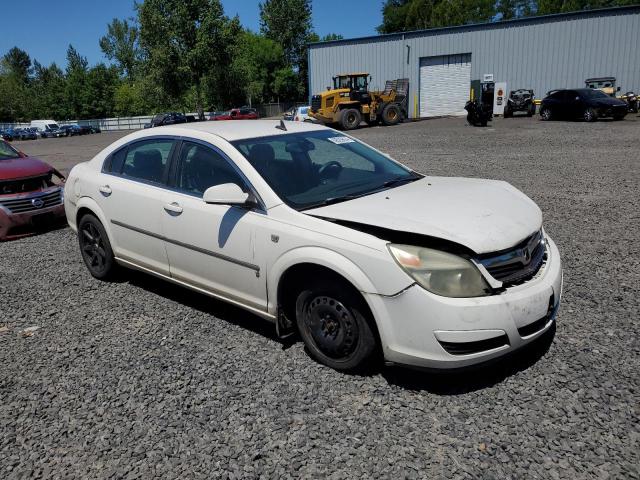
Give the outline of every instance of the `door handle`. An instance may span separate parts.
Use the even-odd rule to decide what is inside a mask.
[[[109,185],[104,185],[99,187],[99,191],[106,197],[111,195],[112,191],[112,190]]]
[[[166,204],[162,207],[170,214],[174,214],[178,215],[182,213],[183,212],[183,208],[176,202],[171,202],[173,203]]]

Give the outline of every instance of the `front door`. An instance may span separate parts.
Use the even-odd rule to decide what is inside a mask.
[[[256,229],[266,221],[266,213],[229,205],[206,204],[202,198],[204,191],[211,186],[228,183],[236,183],[246,191],[248,183],[221,151],[207,144],[196,142],[184,141],[178,153],[172,189],[166,193],[162,221],[172,277],[263,311],[267,309],[265,262],[256,245]]]
[[[108,173],[102,173],[98,187],[99,193],[94,196],[106,216],[113,239],[114,252],[117,257],[166,275],[169,275],[168,260],[162,233],[161,217],[166,178],[169,160],[174,143],[173,139],[154,138],[133,143],[114,153],[109,163]]]

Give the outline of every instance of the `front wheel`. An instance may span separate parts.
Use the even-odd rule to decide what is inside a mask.
[[[589,107],[584,110],[583,117],[584,121],[588,122],[592,122],[596,120],[597,119],[597,115],[596,111],[592,108]]]
[[[346,109],[342,111],[340,118],[340,125],[343,130],[351,130],[357,128],[361,122],[362,118],[360,112],[355,109]]]
[[[84,262],[92,276],[98,279],[105,280],[112,278],[115,274],[117,267],[112,249],[106,232],[100,221],[94,216],[90,214],[86,214],[80,220],[78,226],[78,234],[79,244]]]
[[[296,300],[296,320],[298,329],[311,357],[323,364],[340,371],[363,371],[372,366],[378,345],[364,301],[357,293],[348,288],[341,288],[331,284],[331,279],[324,282],[315,282],[301,291]]]
[[[541,120],[548,121],[552,119],[552,113],[550,108],[546,107],[542,107],[540,111]]]

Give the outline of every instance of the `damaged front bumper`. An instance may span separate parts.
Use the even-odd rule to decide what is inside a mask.
[[[8,195],[0,195],[0,240],[27,234],[36,229],[50,226],[62,221],[65,217],[63,187],[55,186],[34,192]]]
[[[547,260],[535,277],[519,285],[508,288],[501,293],[492,296],[472,298],[451,298],[434,295],[415,284],[392,298],[366,293],[368,301],[376,315],[386,361],[394,363],[426,368],[451,369],[479,364],[514,351],[533,341],[549,329],[555,320],[561,297],[563,277],[559,252],[553,241],[547,236]]]

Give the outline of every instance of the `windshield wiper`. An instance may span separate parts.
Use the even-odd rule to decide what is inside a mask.
[[[345,195],[341,196],[331,197],[317,203],[303,207],[301,210],[306,210],[325,206],[345,201],[352,200],[358,198],[363,195]]]
[[[397,177],[383,183],[383,187],[389,187],[399,185],[403,183],[406,183],[414,181],[419,179],[421,177],[417,176],[413,176],[407,177],[403,176],[401,177]]]

